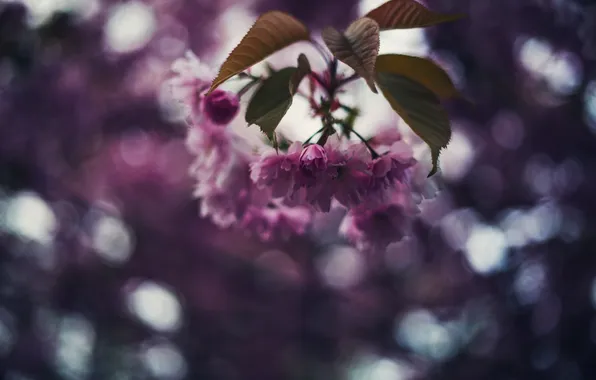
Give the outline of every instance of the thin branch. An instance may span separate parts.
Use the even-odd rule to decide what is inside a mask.
[[[329,128],[325,127],[321,136],[317,142],[318,145],[324,146],[326,144],[328,137],[335,131],[330,130]]]
[[[313,46],[319,53],[322,57],[324,61],[328,64],[330,63],[330,59],[332,59],[328,56],[327,52],[324,47],[315,40],[313,39],[310,40],[310,41]]]
[[[353,132],[365,145],[371,153],[372,159],[375,159],[381,156],[372,148],[367,140],[352,128],[349,128],[351,132]]]
[[[257,78],[248,83],[239,90],[237,95],[240,98],[246,93],[255,85],[260,82],[261,78]]]
[[[304,144],[308,144],[313,137],[322,132],[325,128],[325,126],[324,126],[321,128],[308,138],[304,143]]]
[[[348,77],[343,79],[338,82],[338,87],[341,87],[351,82],[360,78],[360,77],[358,74],[354,73],[354,74]]]
[[[329,90],[326,85],[317,73],[313,72],[311,72],[310,75],[314,78],[317,83],[327,91]]]

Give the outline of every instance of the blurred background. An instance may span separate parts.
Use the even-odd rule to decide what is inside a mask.
[[[10,380],[65,379],[200,379],[493,380],[596,380],[596,181],[587,174],[596,171],[596,5],[590,0],[427,0],[425,4],[436,11],[468,13],[466,20],[429,29],[386,32],[381,50],[429,56],[441,63],[473,104],[447,104],[455,134],[441,161],[445,189],[436,200],[427,204],[412,236],[391,247],[376,266],[336,238],[328,223],[315,224],[310,236],[266,245],[238,231],[220,231],[199,217],[187,172],[191,158],[183,149],[184,127],[170,105],[164,84],[171,62],[189,49],[213,65],[221,62],[261,12],[277,8],[294,14],[315,31],[327,25],[345,28],[351,20],[383,2],[375,0],[0,0],[0,378]]]

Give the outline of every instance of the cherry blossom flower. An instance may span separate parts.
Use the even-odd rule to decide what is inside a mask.
[[[202,95],[209,87],[215,74],[213,70],[208,66],[202,63],[196,55],[192,51],[187,51],[183,57],[174,61],[171,67],[174,76],[167,81],[170,88],[173,99],[181,104],[187,117],[193,117],[199,114]]]
[[[272,203],[273,195],[268,187],[259,186],[258,181],[253,181],[252,177],[258,178],[262,175],[261,181],[268,182],[271,176],[276,178],[276,171],[282,174],[298,167],[302,146],[299,142],[291,148],[287,155],[272,153],[268,159],[259,160],[247,142],[221,122],[231,122],[231,114],[236,113],[234,101],[229,100],[234,98],[225,93],[220,94],[215,91],[217,103],[221,100],[221,107],[212,112],[219,116],[214,117],[207,106],[201,106],[207,116],[193,122],[189,128],[186,143],[188,150],[196,156],[189,173],[196,179],[194,195],[199,199],[201,217],[209,218],[215,225],[224,228],[239,227],[263,240],[270,240],[278,236],[290,236],[304,233],[311,221],[311,212],[305,208],[292,208],[280,204]],[[286,195],[274,186],[270,189],[280,192],[280,196]],[[209,102],[209,95],[200,100],[205,103]],[[286,194],[290,187],[291,181],[285,188]],[[277,180],[276,184],[284,182]]]
[[[375,148],[385,146],[390,146],[399,141],[403,141],[403,135],[398,129],[393,126],[387,126],[381,128],[373,137],[368,140],[369,144]]]
[[[299,158],[299,165],[295,169],[293,173],[293,186],[290,198],[294,200],[298,200],[310,202],[314,195],[319,192],[326,182],[327,154],[323,146],[316,144],[309,144],[302,151]]]
[[[240,150],[241,141],[234,139],[229,130],[207,122],[199,126],[190,126],[186,141],[186,145],[188,150],[196,156],[195,160],[191,166],[189,171],[192,176],[196,178],[202,183],[208,183],[218,188],[222,188],[227,180],[232,174],[231,172],[234,167],[235,161],[242,159],[239,155],[246,154]]]
[[[278,220],[277,227],[279,236],[286,237],[293,235],[302,235],[307,231],[308,227],[312,221],[312,211],[305,207],[289,207],[281,205],[277,208],[280,216]]]
[[[270,188],[274,198],[284,197],[289,194],[291,188],[294,182],[294,172],[298,169],[300,160],[300,153],[302,149],[302,144],[298,142],[294,142],[289,148],[286,154],[272,151],[262,157],[259,161],[255,162],[251,165],[251,178],[259,189]]]
[[[388,152],[370,162],[369,169],[372,174],[372,178],[368,187],[368,196],[366,200],[369,204],[386,204],[389,198],[391,198],[396,190],[397,183],[409,185],[412,171],[417,162],[412,156],[411,150],[404,142],[397,142],[391,146]]]
[[[256,235],[263,241],[268,241],[277,238],[286,239],[292,236],[298,236],[305,233],[312,220],[312,212],[306,208],[302,207],[289,207],[282,205],[276,205],[274,204],[269,207],[249,207],[240,225],[247,230],[246,231]]]
[[[339,203],[348,208],[360,204],[364,199],[366,195],[372,173],[369,170],[369,164],[371,160],[371,155],[363,144],[344,144],[334,137],[329,139],[326,145],[330,164],[328,173],[330,179],[329,186],[331,186],[334,197]]]
[[[364,144],[342,141],[333,135],[323,147],[316,144],[307,145],[298,156],[302,144],[294,143],[286,153],[270,153],[251,166],[251,178],[260,189],[269,188],[275,198],[284,197],[292,205],[307,205],[320,212],[328,212],[333,199],[348,208],[357,206],[365,202],[376,204],[386,203],[387,194],[396,182],[406,182],[410,168],[415,164],[411,151],[405,143],[397,142],[391,146],[387,153],[373,160],[370,153]]]
[[[305,147],[301,153],[299,158],[300,164],[301,169],[312,173],[323,172],[327,167],[327,155],[325,149],[321,145],[315,144],[310,144]]]

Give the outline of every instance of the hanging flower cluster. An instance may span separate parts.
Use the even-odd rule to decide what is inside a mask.
[[[306,27],[293,17],[281,12],[270,12],[260,17],[242,41],[230,55],[217,76],[191,53],[173,63],[172,70],[174,74],[169,83],[174,97],[182,104],[188,124],[187,148],[196,158],[189,172],[197,180],[194,194],[200,201],[200,213],[222,228],[239,228],[255,234],[264,240],[281,239],[306,233],[314,218],[338,207],[347,210],[339,232],[361,250],[381,249],[405,236],[413,219],[419,211],[419,200],[435,195],[427,176],[430,166],[415,159],[411,148],[396,129],[384,129],[370,139],[363,138],[353,127],[359,110],[342,102],[341,95],[346,84],[363,77],[372,91],[377,92],[377,84],[394,108],[429,146],[433,157],[431,175],[435,172],[439,151],[449,140],[450,130],[437,100],[457,93],[448,77],[437,65],[425,59],[398,55],[378,56],[379,31],[403,26],[414,27],[453,20],[458,17],[433,13],[412,0],[392,0],[353,23],[343,34],[333,29],[323,31],[323,39],[332,54],[312,39]],[[322,128],[307,140],[280,144],[275,129],[289,108],[303,78],[308,80],[308,91],[299,92],[309,101],[313,116],[321,119]],[[268,78],[258,77],[245,72],[251,66],[289,44],[302,40],[311,41],[328,65],[324,72],[313,72],[305,55],[300,55],[297,66],[276,70],[270,69]],[[270,140],[270,145],[256,148],[229,127],[240,110],[240,97],[256,88],[244,116],[248,124],[257,124]],[[221,83],[235,75],[249,82],[237,94],[216,88]],[[339,73],[339,60],[356,71],[351,77]],[[421,67],[408,75],[407,66],[413,63],[421,63]],[[334,115],[339,108],[349,115],[340,119]]]
[[[259,189],[251,179],[250,168],[259,158],[245,141],[228,128],[230,122],[237,116],[239,109],[239,95],[221,90],[217,90],[205,95],[213,78],[210,69],[201,63],[193,53],[188,52],[185,57],[174,62],[171,69],[175,75],[168,81],[173,95],[182,105],[189,124],[186,142],[187,148],[196,158],[190,169],[190,174],[197,179],[194,195],[199,199],[201,216],[210,218],[219,227],[226,228],[233,226],[251,231],[265,241],[277,237],[283,238],[304,233],[312,219],[312,211],[305,207],[290,207],[273,197],[270,191]]]

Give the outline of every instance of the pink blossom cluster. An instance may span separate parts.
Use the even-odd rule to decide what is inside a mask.
[[[180,102],[189,124],[186,142],[187,150],[196,157],[189,171],[196,180],[194,195],[200,200],[200,213],[202,217],[208,217],[215,224],[223,228],[234,226],[255,234],[265,241],[278,237],[282,238],[305,233],[312,218],[312,212],[304,207],[288,207],[272,198],[271,193],[257,188],[250,178],[250,165],[259,158],[245,141],[228,127],[239,111],[239,99],[235,94],[218,89],[205,97],[205,93],[213,77],[207,75],[208,69],[190,52],[186,56],[173,64],[174,77],[168,81],[174,98]]]
[[[196,180],[195,196],[200,200],[201,215],[222,228],[238,227],[256,234],[264,240],[283,238],[306,233],[313,218],[339,206],[347,210],[339,232],[362,251],[382,249],[407,234],[412,220],[419,211],[418,204],[421,199],[435,194],[427,191],[425,182],[428,169],[421,166],[413,156],[412,149],[395,129],[384,129],[366,144],[333,135],[320,144],[295,142],[285,151],[269,148],[260,154],[228,126],[240,110],[237,94],[219,90],[204,96],[212,78],[194,55],[190,54],[173,64],[175,76],[170,82],[173,96],[183,104],[189,123],[187,138],[187,148],[196,158],[189,172]]]
[[[383,155],[373,159],[364,144],[342,140],[332,135],[324,146],[316,144],[308,144],[304,146],[299,142],[295,142],[286,153],[273,153],[265,156],[251,166],[251,179],[261,189],[269,189],[274,197],[281,197],[291,204],[308,206],[319,212],[329,212],[333,199],[348,209],[364,204],[370,206],[385,203],[400,183],[405,183],[409,171],[416,163],[404,142],[397,142]]]

